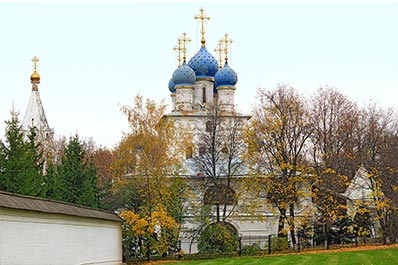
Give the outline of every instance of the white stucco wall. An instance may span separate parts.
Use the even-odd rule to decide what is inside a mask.
[[[77,217],[58,214],[51,214],[22,210],[17,210],[0,208],[0,265],[34,265],[99,264],[103,265],[107,264],[111,265],[122,264],[122,240],[121,223],[98,219]]]

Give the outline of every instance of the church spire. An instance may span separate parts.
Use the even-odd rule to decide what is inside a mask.
[[[204,10],[203,7],[201,7],[200,12],[200,14],[193,17],[197,20],[200,20],[201,22],[201,28],[202,40],[201,38],[202,47],[205,47],[205,39],[204,35],[206,31],[205,32],[204,25],[205,20],[210,20],[210,17],[209,17],[204,14]]]

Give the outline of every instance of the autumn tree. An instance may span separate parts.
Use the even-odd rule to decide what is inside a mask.
[[[358,167],[358,163],[357,159],[358,151],[355,135],[355,131],[358,126],[358,118],[359,112],[356,104],[349,100],[337,90],[329,87],[319,89],[312,99],[311,117],[313,126],[313,133],[311,137],[311,149],[312,159],[311,163],[314,170],[315,181],[313,191],[314,202],[318,209],[319,214],[317,218],[319,222],[323,227],[324,241],[327,249],[330,238],[330,232],[332,224],[344,218],[346,213],[345,202],[345,198],[340,197],[340,193],[344,192]]]
[[[175,221],[179,222],[177,227],[171,231],[167,229],[161,232],[162,240],[166,238],[169,245],[175,241],[178,235],[178,230],[182,221],[184,188],[185,184],[179,177],[180,162],[182,158],[181,150],[185,150],[185,144],[187,140],[184,134],[180,133],[172,120],[163,118],[166,106],[162,103],[158,105],[149,99],[145,100],[140,96],[136,96],[133,108],[125,105],[122,110],[127,117],[130,127],[130,131],[124,135],[121,141],[115,150],[115,159],[112,165],[115,183],[114,191],[123,190],[126,184],[137,188],[133,193],[136,200],[133,211],[139,218],[147,220],[150,224],[156,221],[151,217],[160,209]],[[149,254],[151,250],[159,250],[158,241],[153,239],[161,235],[146,229],[145,251]],[[145,248],[141,248],[142,253]]]
[[[361,163],[367,171],[367,175],[370,185],[372,200],[377,215],[376,219],[380,224],[384,242],[393,241],[397,240],[397,216],[398,202],[396,192],[398,189],[398,181],[395,179],[398,172],[398,164],[396,160],[396,154],[398,151],[398,136],[396,126],[396,120],[394,120],[394,112],[390,109],[385,110],[373,104],[370,104],[362,110],[361,115],[360,129],[357,137],[361,139],[361,145],[359,146],[361,153]]]
[[[29,132],[24,132],[20,123],[17,112],[12,111],[10,120],[6,121],[6,128],[5,141],[0,141],[0,190],[15,193],[34,196],[43,196],[45,192],[45,185],[43,177],[43,161],[40,149],[40,144],[36,142],[36,132],[35,128],[31,128]]]
[[[97,172],[98,178],[98,184],[97,182],[98,187],[100,204],[101,208],[106,209],[113,209],[115,204],[115,199],[112,192],[112,184],[113,186],[111,166],[115,158],[115,156],[111,150],[104,147],[95,148],[92,155],[93,161]]]
[[[248,151],[251,162],[252,171],[255,177],[250,179],[257,182],[251,185],[259,188],[262,193],[266,192],[266,197],[279,212],[278,236],[284,236],[285,225],[287,222],[293,246],[296,247],[296,238],[295,231],[296,223],[295,216],[297,210],[305,208],[308,203],[303,198],[308,196],[308,186],[311,174],[307,159],[308,155],[307,151],[309,139],[313,131],[310,121],[306,100],[291,87],[286,85],[280,85],[274,90],[258,89],[258,95],[259,103],[254,109],[247,136],[249,149]]]
[[[207,183],[206,190],[204,197],[204,205],[216,205],[216,222],[225,222],[229,214],[232,212],[233,208],[227,210],[229,204],[235,206],[237,202],[237,195],[233,187],[234,181],[237,182],[236,177],[241,176],[244,172],[243,152],[245,151],[245,147],[243,139],[243,127],[247,117],[245,116],[240,117],[236,114],[232,115],[227,115],[218,109],[217,103],[213,106],[210,106],[207,114],[206,129],[198,135],[199,149],[199,155],[193,158],[196,171],[205,178]]]
[[[244,164],[245,143],[243,138],[244,126],[248,117],[237,113],[228,113],[220,110],[217,102],[213,105],[207,105],[205,125],[197,135],[199,154],[192,158],[195,172],[204,179],[203,186],[201,186],[203,197],[198,200],[204,203],[198,207],[202,207],[200,213],[207,216],[198,216],[197,232],[202,234],[201,238],[207,236],[215,235],[212,231],[217,227],[225,226],[224,232],[231,231],[230,226],[226,223],[233,212],[240,198],[240,178],[247,170]],[[231,242],[225,242],[220,238],[212,242],[220,242],[207,249],[203,243],[199,245],[204,247],[200,250],[206,251],[210,249],[217,251],[217,249],[232,249],[225,246]],[[226,237],[223,239],[233,239],[236,235],[232,232],[231,237]],[[214,226],[209,226],[211,222],[222,223]],[[237,241],[231,244],[236,247]],[[198,187],[194,190],[198,191]]]

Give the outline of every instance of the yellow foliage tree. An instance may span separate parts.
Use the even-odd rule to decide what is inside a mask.
[[[254,109],[254,113],[247,134],[248,148],[248,158],[251,162],[252,170],[256,177],[249,180],[258,182],[251,186],[258,188],[259,192],[266,193],[266,197],[279,212],[278,236],[283,236],[285,229],[285,223],[288,223],[288,229],[291,235],[293,247],[296,247],[295,228],[296,222],[295,218],[296,210],[303,207],[301,198],[308,197],[304,183],[309,183],[310,174],[308,164],[306,160],[307,154],[307,142],[312,132],[312,128],[309,120],[309,116],[305,100],[291,87],[280,85],[274,91],[258,90],[258,97],[261,103]]]
[[[182,128],[178,128],[172,120],[163,118],[166,107],[164,103],[157,104],[153,101],[148,99],[144,100],[141,96],[136,96],[133,107],[123,105],[122,110],[127,117],[131,131],[125,134],[114,152],[115,158],[112,164],[112,171],[114,175],[114,190],[123,190],[123,187],[131,187],[131,197],[137,201],[133,206],[134,214],[126,215],[132,220],[137,219],[133,227],[137,236],[146,234],[148,254],[149,248],[156,247],[160,252],[159,242],[154,240],[155,234],[150,232],[154,229],[153,222],[159,214],[163,214],[178,224],[182,222],[184,196],[186,187],[184,182],[179,176],[181,170],[180,166],[183,156],[182,152],[190,142],[189,135],[181,133]],[[171,238],[175,241],[178,234],[179,226],[173,226],[169,229],[163,231],[162,238]],[[165,236],[165,232],[170,233]],[[155,241],[158,242],[152,246]]]
[[[152,213],[148,216],[143,216],[132,211],[126,210],[122,211],[120,215],[130,227],[134,235],[146,239],[146,245],[143,245],[148,249],[143,249],[144,252],[155,251],[161,254],[165,254],[169,249],[171,243],[173,243],[169,241],[174,237],[170,237],[170,231],[175,233],[177,231],[178,225],[176,221],[170,216],[167,213],[162,206],[157,206]]]

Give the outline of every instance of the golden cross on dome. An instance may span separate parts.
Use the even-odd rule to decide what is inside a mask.
[[[223,46],[225,55],[225,61],[227,64],[228,60],[228,51],[229,53],[228,47],[231,43],[232,45],[233,40],[228,37],[229,36],[226,32],[224,35],[224,38],[221,39],[220,42],[223,42]]]
[[[181,58],[181,52],[183,49],[181,46],[182,41],[181,40],[179,37],[177,46],[172,49],[177,52],[178,52],[178,58],[177,56],[178,63],[178,67],[182,66],[181,65],[182,56]]]
[[[32,61],[34,65],[34,71],[36,71],[37,67],[37,62],[38,64],[39,60],[36,56],[32,59]]]
[[[223,60],[222,55],[223,49],[222,44],[222,40],[219,40],[218,45],[214,50],[214,52],[218,53],[219,57],[219,68],[222,68],[222,62]]]
[[[203,48],[205,46],[205,42],[204,33],[205,35],[204,24],[205,20],[210,20],[210,17],[209,17],[204,14],[204,10],[202,6],[200,10],[200,15],[197,15],[193,17],[197,20],[201,20],[201,24],[202,28],[201,31],[202,37],[201,41],[202,45]]]
[[[186,44],[192,41],[191,40],[188,36],[187,38],[187,33],[185,32],[183,32],[183,34],[182,38],[178,39],[182,41],[183,45],[182,52],[183,50],[183,61],[187,60],[186,59],[186,50],[187,52]]]

